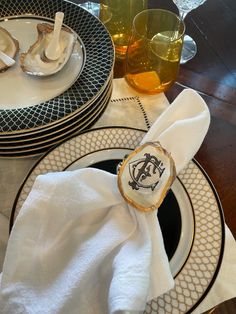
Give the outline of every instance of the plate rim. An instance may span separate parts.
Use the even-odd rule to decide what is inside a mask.
[[[198,305],[202,302],[209,292],[214,284],[219,272],[220,268],[221,267],[224,253],[225,245],[225,220],[224,216],[223,207],[221,203],[219,195],[211,179],[204,168],[203,167],[194,157],[192,161],[197,165],[197,166],[208,182],[215,197],[217,204],[220,217],[222,232],[222,238],[221,245],[218,262],[213,276],[208,286],[202,295],[196,303],[192,307],[192,308],[187,311],[186,314],[190,313],[197,308]]]
[[[57,125],[51,130],[50,128],[50,133],[46,130],[40,135],[36,137],[29,136],[29,138],[25,139],[21,137],[19,141],[13,139],[10,141],[8,140],[1,142],[1,135],[0,138],[0,155],[5,150],[9,150],[13,151],[17,148],[21,149],[22,148],[29,148],[29,149],[33,146],[49,141],[49,138],[54,139],[56,135],[62,133],[62,131],[66,131],[74,129],[85,121],[87,121],[90,117],[91,119],[95,113],[102,107],[104,103],[106,103],[108,99],[111,99],[112,90],[113,86],[112,83],[107,85],[107,89],[100,96],[98,102],[94,103],[93,106],[89,107],[88,110],[84,116],[77,115],[71,119],[68,120],[58,126]],[[12,146],[11,143],[18,144]]]
[[[86,118],[86,121],[84,121],[79,125],[80,129],[78,130],[74,129],[70,130],[66,136],[64,138],[62,134],[62,139],[57,139],[53,144],[45,146],[40,146],[36,148],[33,149],[16,151],[16,152],[12,154],[9,152],[5,152],[7,153],[0,152],[0,159],[5,158],[9,159],[10,158],[23,158],[28,157],[41,156],[45,154],[45,152],[49,151],[49,149],[53,149],[54,147],[59,145],[71,137],[75,136],[83,132],[85,132],[96,123],[101,116],[108,105],[110,100],[108,96],[107,101],[102,104],[96,111],[92,116]]]
[[[211,191],[214,195],[218,210],[221,230],[221,240],[219,253],[216,265],[214,271],[213,275],[210,280],[210,281],[204,291],[194,304],[188,309],[186,313],[191,313],[203,300],[209,292],[215,281],[218,275],[222,262],[225,245],[225,223],[223,210],[221,202],[219,196],[215,187],[212,181],[209,176],[205,170],[197,160],[193,158],[192,161],[207,181],[210,187]],[[16,196],[12,209],[10,220],[9,228],[9,232],[10,232],[14,222],[14,218],[17,202],[24,186],[26,182],[34,170],[42,160],[54,150],[58,148],[59,146],[72,139],[87,133],[110,129],[126,129],[144,133],[143,135],[147,132],[146,130],[128,127],[124,126],[125,127],[108,126],[106,127],[96,128],[89,130],[85,130],[76,135],[73,135],[64,140],[64,141],[53,147],[39,158],[39,160],[35,163],[26,176]],[[188,256],[185,263],[180,270],[176,276],[178,277],[179,273],[184,269],[184,267],[188,260],[189,256]],[[192,246],[189,253],[190,256],[192,250]],[[155,300],[149,302],[155,301]]]

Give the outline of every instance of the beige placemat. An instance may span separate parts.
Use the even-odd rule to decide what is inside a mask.
[[[153,95],[147,95],[139,93],[130,87],[123,78],[119,79],[114,79],[113,82],[112,104],[109,104],[108,109],[109,111],[109,107],[112,106],[114,111],[116,106],[114,100],[119,100],[118,103],[122,103],[122,100],[129,99],[128,101],[131,103],[133,98],[134,104],[133,102],[133,107],[138,105],[142,111],[146,115],[150,125],[154,122],[159,115],[166,109],[169,103],[164,93]],[[133,113],[131,112],[132,108],[125,106],[124,106],[127,102],[123,103],[124,108],[121,104],[121,109],[123,108],[123,111],[119,113],[119,115],[123,113],[123,125],[131,127],[141,128],[141,120],[137,121],[137,125],[133,122],[134,116],[130,115],[124,115],[124,110],[128,110],[129,114]],[[118,118],[111,114],[110,118],[113,123]]]

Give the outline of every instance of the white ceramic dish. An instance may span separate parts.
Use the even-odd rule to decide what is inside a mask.
[[[161,217],[161,207],[158,214],[166,247],[167,253],[172,242],[176,242],[170,261],[172,273],[175,277],[175,287],[167,293],[148,303],[146,307],[146,313],[190,313],[206,296],[218,273],[222,258],[224,246],[224,220],[220,201],[212,183],[203,169],[195,161],[191,161],[188,165],[178,176],[172,188],[172,193],[165,198],[172,197],[173,210],[172,205],[167,205]],[[72,171],[76,168],[92,165],[111,171],[110,164],[115,172],[116,163],[139,144],[145,133],[144,131],[130,128],[108,127],[107,128],[95,129],[85,132],[64,142],[50,151],[38,161],[28,175],[19,191],[14,204],[11,219],[11,227],[19,212],[22,205],[29,193],[37,176],[48,172],[68,170]],[[171,226],[171,218],[173,213],[174,219]]]

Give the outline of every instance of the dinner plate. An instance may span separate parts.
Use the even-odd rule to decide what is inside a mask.
[[[80,132],[93,126],[98,120],[105,110],[110,100],[112,90],[107,93],[105,98],[101,104],[90,116],[83,119],[79,124],[75,124],[72,128],[65,129],[61,128],[59,133],[55,135],[51,139],[50,137],[44,141],[39,143],[29,145],[28,147],[22,147],[14,149],[11,147],[8,149],[4,149],[4,150],[0,148],[0,158],[14,158],[31,157],[41,155],[52,147],[61,142],[72,135],[78,134]]]
[[[41,136],[34,136],[28,137],[26,141],[20,139],[16,141],[9,142],[9,141],[0,141],[0,157],[13,158],[19,157],[20,158],[24,157],[35,156],[44,153],[51,147],[73,134],[77,134],[84,129],[89,128],[100,118],[110,101],[112,93],[112,79],[104,92],[98,99],[92,108],[81,116],[76,116],[63,124],[61,124],[52,129],[51,129],[46,132],[41,132],[44,134],[37,134]]]
[[[70,129],[63,133],[63,128],[60,134],[51,139],[50,138],[44,142],[34,145],[32,145],[28,147],[18,148],[13,150],[12,148],[7,149],[3,150],[0,150],[0,157],[8,157],[6,158],[14,157],[12,158],[21,157],[30,157],[37,156],[37,155],[45,153],[50,147],[54,146],[59,143],[63,140],[69,137],[73,134],[78,134],[79,132],[89,128],[98,120],[106,108],[109,102],[108,98],[107,102],[103,103],[101,107],[98,108],[94,114],[90,117],[82,121],[78,128],[76,125],[76,127],[70,130]]]
[[[88,105],[78,112],[75,112],[69,116],[64,119],[59,120],[54,123],[50,123],[49,125],[46,125],[42,128],[31,129],[27,132],[22,133],[20,132],[12,134],[8,133],[8,134],[0,134],[0,144],[10,144],[12,145],[22,143],[32,142],[32,140],[36,140],[48,137],[48,135],[58,131],[66,126],[72,125],[76,121],[81,121],[93,113],[96,108],[101,105],[101,103],[109,92],[111,88],[113,81],[113,76],[112,74],[103,91],[92,101]]]
[[[58,123],[52,127],[41,130],[41,132],[34,133],[24,134],[24,136],[8,137],[0,137],[0,151],[4,152],[4,149],[14,151],[16,148],[21,150],[28,147],[33,149],[33,146],[40,145],[44,143],[54,139],[61,135],[66,135],[66,132],[71,131],[72,129],[76,130],[80,130],[80,125],[84,123],[87,119],[92,119],[93,115],[97,113],[102,106],[110,100],[112,91],[112,79],[106,88],[102,94],[101,94],[93,105],[88,107],[83,113],[82,115],[76,115],[69,119],[63,121],[63,123]]]
[[[87,11],[74,3],[62,0],[57,0],[53,1],[49,0],[40,1],[40,0],[31,1],[19,0],[17,1],[11,0],[1,1],[0,12],[0,26],[12,20],[23,21],[26,15],[30,19],[54,19],[56,11],[61,11],[65,13],[64,24],[76,32],[81,40],[86,53],[82,71],[72,86],[59,95],[47,101],[27,107],[23,103],[21,108],[7,109],[0,109],[0,134],[14,134],[27,132],[32,129],[38,128],[42,128],[61,119],[65,119],[69,116],[81,110],[102,93],[111,75],[114,63],[114,47],[110,35],[102,23],[95,17]],[[0,78],[7,74],[7,72],[1,74]]]
[[[175,287],[165,294],[149,302],[146,307],[145,313],[190,313],[204,299],[217,276],[222,259],[224,244],[224,220],[220,201],[212,183],[206,173],[196,161],[191,161],[178,175],[162,206],[158,211],[158,215],[163,235],[165,246],[170,262],[172,274],[175,278]],[[84,132],[67,140],[44,155],[31,170],[23,183],[18,193],[13,206],[10,224],[11,228],[38,175],[56,171],[73,170],[82,167],[92,166],[116,173],[117,163],[140,143],[146,132],[132,128],[107,127]]]

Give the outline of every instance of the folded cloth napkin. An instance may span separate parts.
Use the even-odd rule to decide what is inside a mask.
[[[164,293],[172,288],[174,284],[164,246],[156,211],[146,213],[140,212],[127,204],[120,194],[117,185],[117,176],[98,169],[87,168],[72,171],[56,172],[38,176],[16,220],[9,240],[3,268],[0,293],[0,307],[1,313],[101,313],[114,313],[118,311],[143,311],[147,301]],[[210,116],[207,106],[199,95],[192,90],[184,90],[171,105],[157,120],[141,142],[159,140],[162,146],[171,153],[176,165],[178,173],[195,154],[204,139],[210,123]]]

